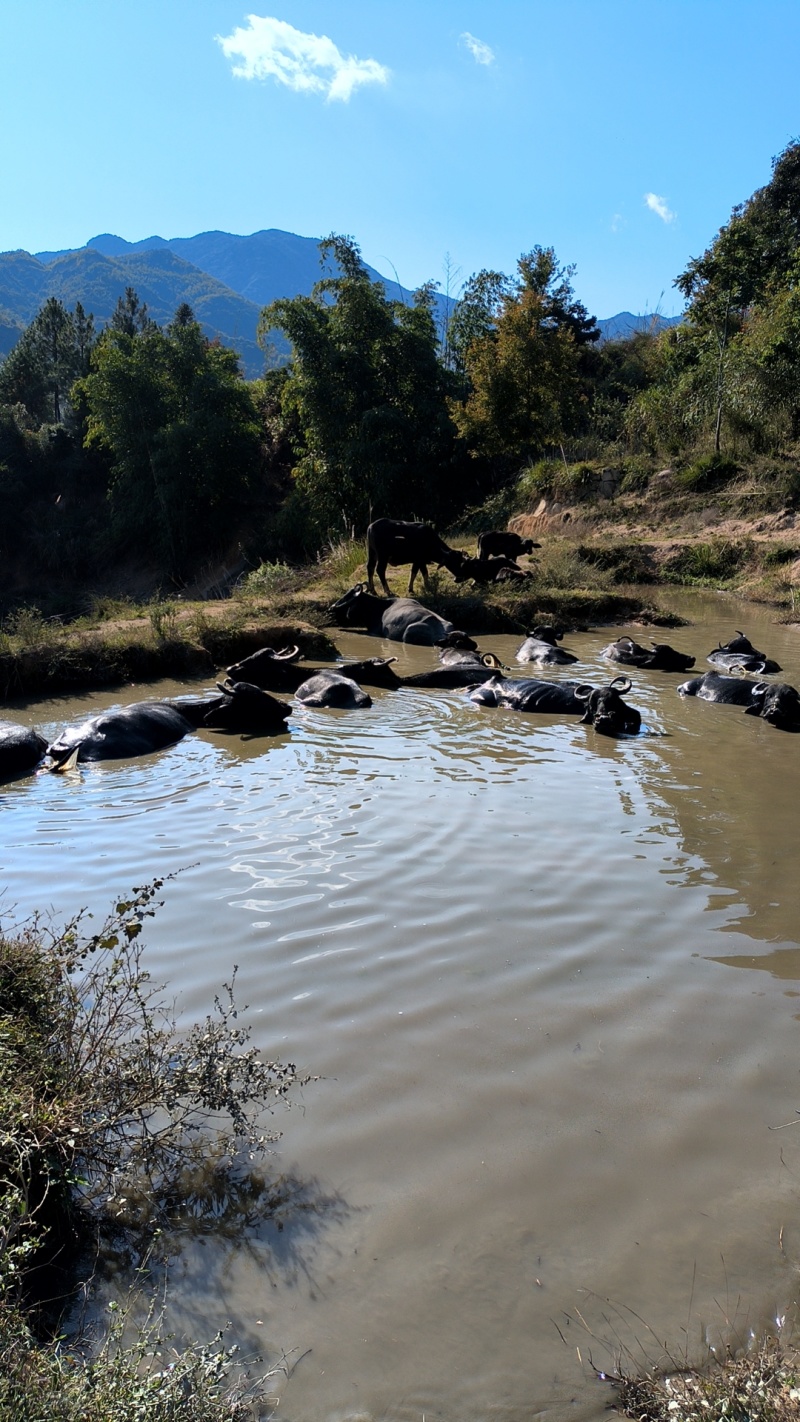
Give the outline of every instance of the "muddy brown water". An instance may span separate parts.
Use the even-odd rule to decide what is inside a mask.
[[[283,1115],[276,1167],[302,1182],[301,1203],[239,1242],[190,1241],[172,1270],[171,1321],[190,1336],[208,1337],[229,1318],[247,1350],[289,1360],[270,1386],[287,1419],[505,1418],[600,1416],[611,1399],[591,1369],[613,1367],[618,1348],[654,1362],[665,1340],[675,1357],[696,1359],[793,1315],[800,1259],[800,932],[797,879],[800,741],[732,708],[678,698],[679,677],[634,671],[631,695],[652,734],[614,743],[575,722],[477,708],[460,692],[375,693],[371,711],[347,713],[296,708],[287,737],[252,741],[202,734],[146,759],[84,767],[78,777],[40,774],[0,788],[0,906],[5,924],[47,905],[64,917],[85,904],[102,914],[117,892],[179,869],[147,934],[148,964],[179,998],[183,1021],[202,1017],[234,964],[257,1042],[321,1077],[304,1090],[302,1108]],[[771,612],[707,595],[675,597],[694,624],[663,635],[699,659],[741,627],[800,685],[800,628],[775,625]],[[102,706],[176,690],[165,684],[4,711],[51,732]],[[611,679],[599,653],[615,629],[570,636],[581,679]],[[431,665],[432,652],[384,645],[408,672]],[[342,633],[341,650],[359,656],[381,652],[380,642]],[[480,644],[510,659],[519,639],[484,637]]]

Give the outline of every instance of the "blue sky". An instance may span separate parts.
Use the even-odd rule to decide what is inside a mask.
[[[708,244],[733,207],[769,179],[771,158],[800,133],[800,4],[793,0],[339,0],[0,0],[0,250],[71,248],[106,230],[135,241],[154,233],[173,238],[215,228],[241,233],[273,227],[316,237],[335,231],[353,234],[370,264],[411,288],[429,278],[443,282],[446,253],[463,278],[483,266],[511,272],[519,254],[537,244],[554,246],[561,262],[576,264],[575,290],[593,314],[681,309],[673,278]]]

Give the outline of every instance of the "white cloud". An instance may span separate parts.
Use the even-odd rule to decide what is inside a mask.
[[[468,32],[460,34],[460,41],[470,52],[478,64],[488,66],[494,63],[495,59],[494,51],[486,44]]]
[[[330,38],[303,32],[280,19],[247,15],[247,26],[236,28],[229,37],[216,36],[224,55],[231,63],[234,76],[246,79],[272,79],[298,92],[324,94],[327,100],[347,101],[358,87],[373,83],[386,84],[390,70],[373,59],[362,60],[352,55],[343,55]]]
[[[655,213],[660,219],[666,223],[670,223],[675,220],[676,214],[670,210],[664,198],[661,197],[654,193],[650,192],[644,195],[644,201],[649,210]]]
[[[623,229],[627,224],[623,214],[619,213],[614,213],[611,220],[611,231],[615,233]]]

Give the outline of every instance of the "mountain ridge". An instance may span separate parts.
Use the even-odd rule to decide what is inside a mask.
[[[133,242],[112,233],[97,234],[82,247],[30,254],[21,249],[0,254],[0,356],[7,354],[45,301],[53,295],[72,308],[77,300],[93,315],[98,326],[108,322],[126,286],[133,286],[157,323],[167,324],[180,304],[187,301],[206,335],[238,351],[245,374],[252,379],[264,373],[264,356],[255,339],[262,307],[277,299],[308,294],[323,274],[318,241],[279,229],[262,229],[247,236],[212,230],[189,237],[165,239],[156,235]],[[602,340],[622,339],[635,330],[672,325],[681,319],[623,313],[598,320]],[[382,283],[389,298],[412,302],[414,293],[368,266],[369,277]],[[444,322],[455,304],[454,299],[437,294],[436,321]],[[273,340],[280,359],[288,355],[288,344],[277,332]]]

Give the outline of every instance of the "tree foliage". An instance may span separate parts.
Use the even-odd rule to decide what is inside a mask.
[[[187,307],[165,332],[142,319],[137,330],[112,326],[100,337],[89,374],[79,386],[87,411],[88,442],[109,450],[113,462],[109,492],[114,532],[123,543],[145,551],[176,577],[186,576],[196,560],[222,550],[242,522],[248,497],[256,487],[261,462],[261,434],[251,389],[240,377],[236,353],[207,341]]]
[[[36,424],[62,422],[69,410],[69,392],[75,380],[87,372],[95,337],[93,317],[86,314],[79,301],[73,312],[68,311],[59,299],[50,297],[0,367],[0,404],[23,406]]]
[[[450,378],[438,359],[432,288],[422,288],[411,307],[387,298],[383,287],[370,279],[356,243],[349,237],[333,236],[321,244],[322,256],[336,262],[336,274],[318,281],[311,296],[276,301],[263,311],[259,331],[263,343],[272,327],[282,330],[293,344],[293,362],[281,396],[285,415],[298,432],[295,471],[298,494],[305,500],[319,537],[367,525],[371,517],[415,515],[436,520],[451,509],[455,431],[446,405]]]
[[[538,455],[579,428],[588,408],[588,349],[600,336],[594,321],[575,297],[572,286],[573,268],[559,266],[554,250],[537,246],[519,258],[515,280],[491,271],[480,272],[468,282],[463,303],[452,323],[451,343],[466,385],[463,401],[454,409],[459,430],[474,450],[490,457],[502,456],[517,463]]]

